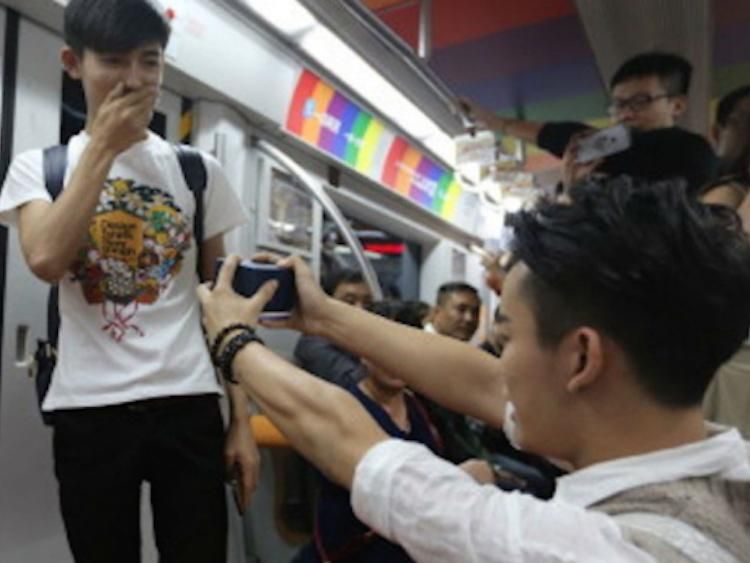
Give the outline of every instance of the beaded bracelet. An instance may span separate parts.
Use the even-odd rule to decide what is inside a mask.
[[[250,331],[254,332],[253,327],[247,324],[239,323],[233,323],[223,328],[217,335],[210,348],[210,356],[214,365],[219,366],[220,363],[219,350],[227,335],[233,331],[237,330]]]
[[[234,377],[232,371],[232,364],[237,354],[243,348],[248,344],[252,342],[257,342],[264,345],[263,340],[257,335],[253,329],[244,329],[242,332],[232,337],[224,348],[218,363],[219,369],[226,381],[233,384],[239,383]]]

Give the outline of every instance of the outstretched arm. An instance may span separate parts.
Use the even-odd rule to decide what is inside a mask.
[[[357,356],[366,358],[406,382],[409,387],[429,397],[449,409],[471,415],[497,427],[503,426],[505,391],[503,378],[498,369],[497,359],[465,343],[446,337],[432,334],[394,322],[327,297],[320,289],[311,272],[302,259],[294,257],[279,264],[294,268],[299,298],[299,303],[294,317],[287,323],[267,323],[268,326],[285,326],[324,337]]]
[[[480,127],[485,127],[491,131],[514,137],[533,144],[537,144],[538,135],[545,124],[541,122],[536,122],[504,117],[500,116],[493,112],[467,99],[462,98],[459,103],[465,108],[469,117],[474,119]]]
[[[350,488],[356,466],[367,451],[375,444],[386,439],[386,435],[352,396],[344,390],[312,376],[290,364],[259,343],[250,343],[234,357],[233,372],[242,387],[256,402],[294,446],[299,451],[333,480]],[[237,257],[231,257],[226,261],[212,292],[206,285],[199,287],[199,297],[203,305],[204,323],[211,341],[223,327],[236,323],[256,324],[258,315],[275,290],[273,282],[266,284],[252,299],[245,299],[232,292],[231,283],[238,261]]]

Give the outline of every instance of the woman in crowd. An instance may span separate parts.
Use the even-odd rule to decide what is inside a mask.
[[[750,192],[750,85],[745,85],[726,95],[719,103],[713,133],[717,153],[720,159],[719,178],[705,189],[701,197],[704,202],[725,205],[738,210]]]

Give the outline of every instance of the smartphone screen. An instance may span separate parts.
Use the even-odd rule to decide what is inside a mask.
[[[627,150],[631,145],[631,139],[630,130],[624,125],[620,124],[615,126],[604,129],[582,138],[578,141],[576,157],[576,162],[581,163],[586,163],[614,154]]]

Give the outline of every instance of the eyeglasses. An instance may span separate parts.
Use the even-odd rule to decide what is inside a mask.
[[[654,95],[646,94],[637,94],[628,98],[622,99],[612,99],[610,104],[607,109],[608,113],[611,115],[615,115],[626,109],[628,109],[634,112],[639,112],[643,110],[652,103],[660,99],[673,97],[673,95],[665,93],[665,94]]]

